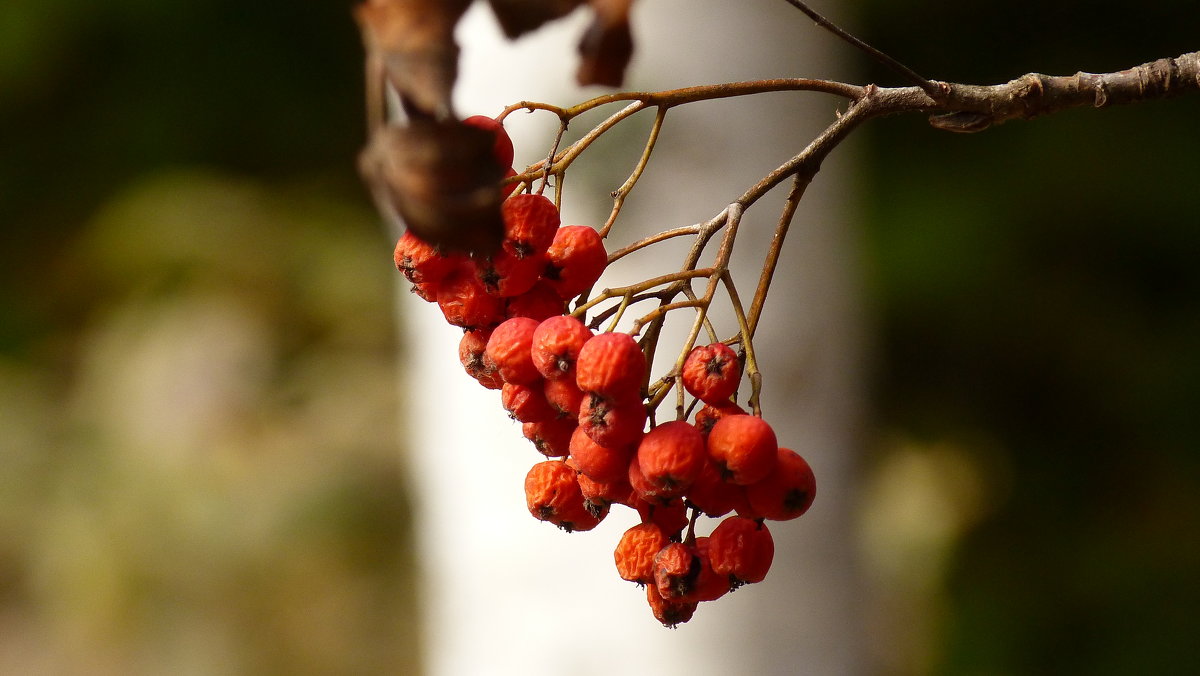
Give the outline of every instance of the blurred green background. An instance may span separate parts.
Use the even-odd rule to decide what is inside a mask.
[[[359,185],[353,159],[363,138],[361,48],[348,3],[208,0],[79,2],[18,0],[0,3],[0,453],[0,674],[414,674],[413,580],[398,440],[391,248]]]
[[[416,640],[408,519],[398,438],[390,246],[358,183],[352,162],[362,139],[360,44],[346,2],[9,0],[0,6],[0,658],[0,674],[245,674],[414,673]],[[881,588],[882,663],[892,673],[1001,674],[1200,673],[1194,614],[1200,595],[1200,96],[1177,100],[1098,112],[1078,111],[965,137],[933,132],[917,117],[875,121],[857,137],[874,360],[875,421],[864,471],[863,547]],[[929,77],[987,83],[1029,72],[1107,71],[1198,48],[1196,3],[965,2],[866,0],[857,19],[866,38]],[[798,15],[797,34],[819,38]]]
[[[905,496],[924,520],[908,568],[894,580],[921,592],[927,635],[903,644],[910,654],[896,664],[920,672],[951,674],[1200,674],[1196,611],[1200,606],[1200,125],[1200,95],[1103,111],[1072,111],[1030,122],[1013,122],[972,137],[932,133],[918,117],[883,120],[864,129],[863,192],[875,327],[877,440],[873,467],[933,488],[940,501]],[[1057,74],[1111,71],[1200,49],[1200,5],[1191,0],[1147,3],[1015,0],[1002,3],[866,0],[862,18],[868,40],[929,78],[996,84],[1030,71]],[[895,83],[896,78],[876,69],[876,80]],[[914,607],[900,602],[897,617]]]

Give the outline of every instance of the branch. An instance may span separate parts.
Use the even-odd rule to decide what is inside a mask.
[[[940,83],[945,89],[945,95],[936,101],[914,87],[908,93],[894,92],[898,99],[913,97],[915,108],[934,113],[929,120],[935,128],[957,132],[976,132],[1012,119],[1028,119],[1086,105],[1098,108],[1169,98],[1200,90],[1200,52],[1190,52],[1175,58],[1164,58],[1118,72],[1099,74],[1080,72],[1070,76],[1053,76],[1031,73],[1001,85],[985,86]],[[908,106],[897,103],[894,112],[906,112]]]

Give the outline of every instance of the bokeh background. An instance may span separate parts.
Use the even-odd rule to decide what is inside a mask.
[[[353,171],[362,137],[361,48],[346,2],[180,0],[171,3],[14,0],[0,10],[0,674],[409,674],[420,670],[402,435],[403,398],[394,378],[407,357],[396,345],[390,243]],[[1197,673],[1200,651],[1193,639],[1200,592],[1200,97],[1097,112],[1076,111],[965,137],[932,132],[918,117],[874,121],[856,137],[865,282],[871,314],[873,421],[864,436],[860,530],[852,534],[876,583],[880,671],[900,674]],[[1107,71],[1194,49],[1200,9],[1180,0],[1130,8],[1126,3],[1024,0],[996,5],[927,0],[904,3],[864,0],[855,20],[864,37],[931,78],[998,83],[1025,72]],[[797,15],[797,39],[827,39]],[[863,62],[864,79],[897,82]]]

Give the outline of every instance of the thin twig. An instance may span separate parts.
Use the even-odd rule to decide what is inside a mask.
[[[750,308],[745,336],[747,344],[752,338],[757,328],[759,318],[781,253],[782,247],[800,201],[809,182],[796,175],[793,180],[793,186],[786,200],[770,244]]]
[[[799,0],[784,0],[805,14],[819,26],[832,33],[839,38],[867,54],[880,63],[899,74],[934,98],[938,97],[941,90],[937,84],[921,76],[911,69],[898,61],[854,36],[838,26]]]
[[[665,119],[667,108],[660,106],[641,156],[636,166],[622,186],[612,193],[614,204],[609,216],[604,225],[599,230],[601,237],[606,237],[617,218],[626,197],[634,187],[646,168]]]

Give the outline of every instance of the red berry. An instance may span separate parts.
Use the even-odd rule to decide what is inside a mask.
[[[532,356],[534,364],[543,377],[550,379],[568,378],[574,383],[575,363],[584,344],[593,337],[593,332],[580,321],[569,314],[549,318],[540,323],[534,333],[532,341]]]
[[[706,439],[713,426],[719,419],[728,415],[743,414],[748,413],[734,402],[725,402],[715,405],[711,404],[707,404],[695,413],[694,423],[697,428]]]
[[[557,419],[556,412],[546,401],[540,384],[529,385],[505,382],[501,389],[502,405],[514,419],[524,423],[547,421]]]
[[[629,462],[635,452],[631,445],[613,448],[602,446],[593,441],[582,428],[576,427],[573,432],[569,444],[570,455],[577,469],[595,481],[607,483],[627,480]]]
[[[596,517],[587,511],[574,469],[561,460],[548,460],[535,464],[529,471],[525,480],[525,490],[528,509],[535,518],[553,523],[568,532],[590,530],[598,524],[602,517]]]
[[[692,349],[685,361],[681,373],[682,383],[687,391],[707,404],[716,405],[726,402],[738,390],[741,374],[741,364],[734,350],[723,343],[714,343],[706,346],[697,346]]]
[[[597,281],[607,265],[607,253],[599,233],[589,226],[573,225],[559,227],[546,253],[546,264],[543,276],[563,300],[575,297],[592,286]]]
[[[539,280],[533,287],[524,293],[508,298],[506,309],[506,317],[510,318],[520,316],[532,318],[540,322],[551,317],[563,314],[567,308],[565,303],[544,280]]]
[[[730,590],[731,584],[728,577],[717,573],[712,569],[708,553],[710,544],[707,538],[700,538],[692,545],[676,542],[667,545],[655,555],[654,562],[655,585],[662,597],[666,599],[693,602],[715,600]],[[700,540],[704,541],[702,550]]]
[[[505,320],[496,327],[489,338],[484,355],[494,364],[500,376],[506,383],[523,384],[540,383],[542,379],[533,363],[531,352],[532,336],[538,324],[536,320],[518,317]]]
[[[659,425],[644,435],[638,447],[637,454],[640,469],[647,481],[658,489],[658,495],[679,496],[688,488],[703,469],[708,460],[703,438],[691,424],[683,421],[671,421]]]
[[[434,247],[417,237],[410,229],[399,239],[394,250],[394,262],[398,270],[402,272],[408,281],[417,284],[436,284],[448,276],[463,259],[462,255],[447,256]]]
[[[504,304],[501,299],[487,293],[484,287],[475,277],[470,266],[464,266],[451,273],[442,283],[437,291],[437,302],[447,322],[453,325],[468,329],[486,328],[495,325],[503,318]]]
[[[635,453],[627,467],[627,477],[631,486],[640,499],[651,504],[665,504],[672,501],[683,502],[679,498],[680,492],[662,489],[658,485],[651,482],[641,470],[639,459]]]
[[[594,441],[602,446],[615,448],[634,444],[641,438],[647,417],[645,406],[640,398],[611,398],[585,393],[579,413],[578,421],[581,429]]]
[[[609,483],[597,482],[581,472],[576,477],[585,500],[585,505],[591,513],[598,514],[610,507],[613,503],[626,504],[632,502],[633,492],[626,479]]]
[[[485,351],[487,340],[491,333],[491,330],[472,330],[464,333],[459,346],[459,353],[460,361],[468,374],[486,388],[499,390],[503,383],[494,364],[486,358]]]
[[[494,134],[496,138],[493,150],[493,155],[501,167],[512,167],[515,153],[512,141],[508,134],[500,122],[492,118],[482,115],[474,115],[463,120],[463,124],[483,129]]]
[[[707,537],[698,537],[695,542],[695,546],[697,557],[701,562],[702,568],[692,595],[692,600],[703,602],[715,600],[731,590],[731,583],[727,576],[719,575],[712,570],[709,549],[711,540]]]
[[[816,493],[815,477],[807,461],[794,451],[780,447],[778,451],[778,463],[776,469],[761,481],[745,486],[746,496],[752,509],[764,518],[775,520],[787,520],[797,518],[806,512],[811,505]]]
[[[647,600],[656,619],[666,627],[673,628],[680,624],[685,623],[692,618],[697,607],[697,602],[692,602],[675,599],[664,599],[658,591],[656,585],[646,584]]]
[[[594,336],[583,345],[576,361],[576,381],[581,390],[606,397],[625,398],[639,394],[646,372],[646,360],[641,348],[630,334],[619,333],[602,333]]]
[[[632,506],[637,510],[642,521],[654,523],[660,527],[665,533],[677,539],[682,530],[689,525],[688,509],[684,501],[678,498],[672,498],[653,502],[642,499],[636,500]],[[636,463],[636,458],[631,464],[631,469]]]
[[[519,258],[504,248],[488,256],[477,258],[475,262],[476,275],[488,293],[502,297],[518,296],[531,290],[538,281],[544,265],[542,254],[534,254]]]
[[[721,418],[714,424],[707,438],[708,451],[721,473],[723,478],[736,484],[747,485],[761,480],[776,468],[778,444],[774,432],[766,422],[757,416],[745,415],[732,415]]]
[[[511,196],[516,190],[520,188],[520,182],[515,183],[507,183],[501,185],[501,200],[506,199]],[[518,175],[518,173],[514,168],[510,167],[504,174],[503,179],[506,180]]]
[[[544,196],[533,194],[517,194],[505,200],[500,207],[505,227],[505,240],[502,246],[518,257],[524,257],[545,252],[553,240],[560,223],[559,213],[553,202]]]
[[[548,457],[566,457],[569,453],[569,444],[571,437],[577,426],[574,420],[558,418],[523,423],[522,430],[525,437],[531,441],[539,453]]]
[[[692,547],[680,542],[666,544],[655,556],[653,561],[654,583],[663,599],[672,599],[691,600],[687,598],[693,590],[693,586],[700,570],[700,565]]]
[[[578,423],[579,413],[585,396],[572,381],[564,379],[545,380],[543,391],[547,401],[560,417],[570,418],[573,422]]]
[[[618,573],[622,579],[643,584],[650,584],[654,582],[654,560],[657,553],[669,544],[668,535],[654,523],[642,523],[629,528],[622,536],[614,552],[614,557]]]
[[[764,523],[738,516],[725,518],[711,533],[708,546],[713,570],[720,575],[726,576],[735,587],[742,584],[759,582],[764,579],[772,563],[774,552],[773,538]]]
[[[686,494],[687,501],[706,515],[712,517],[721,517],[746,503],[746,499],[744,487],[723,480],[719,471],[711,459],[707,459],[701,472],[688,488]]]

